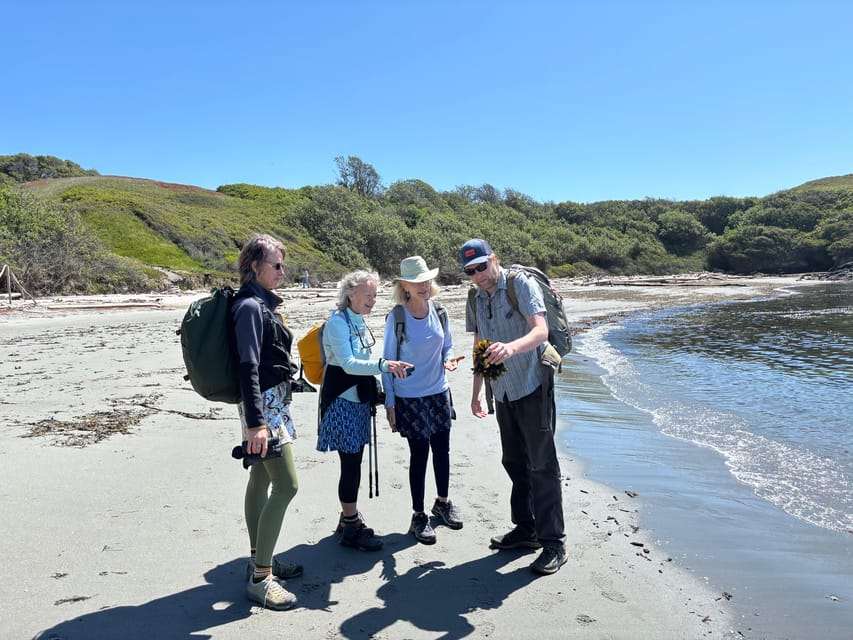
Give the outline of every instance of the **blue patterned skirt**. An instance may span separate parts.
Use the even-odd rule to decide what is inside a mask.
[[[395,415],[398,431],[402,437],[418,439],[428,439],[437,433],[451,428],[452,409],[448,392],[443,392],[421,398],[408,398],[396,396],[395,405]]]
[[[319,427],[318,440],[316,448],[319,451],[337,450],[343,453],[358,453],[370,440],[370,403],[357,403],[338,397],[329,406],[324,412]]]

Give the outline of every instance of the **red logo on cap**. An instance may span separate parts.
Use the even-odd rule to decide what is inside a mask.
[[[470,249],[465,252],[465,257],[469,257],[474,255],[476,254],[476,250],[474,249]]]

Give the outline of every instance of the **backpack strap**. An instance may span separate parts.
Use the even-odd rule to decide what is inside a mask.
[[[443,330],[446,334],[448,330],[448,324],[449,320],[446,308],[438,302],[432,302]]]
[[[399,360],[401,344],[407,339],[406,334],[406,319],[405,310],[402,305],[398,304],[392,308],[391,314],[393,315],[395,325],[396,347],[396,359]],[[448,316],[446,308],[439,303],[435,302],[433,304],[438,318],[445,333],[448,331]]]
[[[519,311],[518,300],[516,293],[516,287],[515,282],[518,272],[511,269],[507,269],[506,272],[507,294],[506,294],[511,306],[515,311]]]
[[[396,348],[396,359],[399,361],[401,344],[406,338],[406,325],[405,310],[403,306],[398,304],[393,307],[392,312],[395,324]]]

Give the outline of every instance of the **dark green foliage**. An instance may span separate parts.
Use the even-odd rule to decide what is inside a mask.
[[[13,156],[0,156],[0,183],[7,182],[15,182],[20,183],[38,180],[91,175],[99,175],[97,171],[91,170],[85,170],[75,163],[70,161],[51,156],[31,156],[27,154],[17,154]]]
[[[418,179],[400,181],[383,190],[373,167],[352,156],[337,159],[341,184],[285,189],[242,184],[222,185],[214,192],[189,186],[135,179],[82,176],[26,183],[23,193],[8,187],[1,201],[0,258],[22,272],[25,261],[32,288],[46,292],[157,288],[172,284],[157,273],[164,269],[182,276],[179,286],[194,287],[234,283],[236,258],[243,243],[256,232],[266,232],[282,239],[287,247],[288,274],[283,286],[296,282],[307,268],[314,282],[336,281],[346,269],[374,268],[385,278],[398,274],[400,259],[417,253],[438,269],[442,283],[464,282],[457,258],[458,247],[469,237],[487,238],[503,264],[519,263],[535,266],[553,277],[678,273],[712,268],[742,273],[820,271],[853,259],[853,176],[821,180],[762,198],[720,198],[680,202],[658,199],[624,201],[540,203],[514,189],[500,190],[491,185],[461,186],[443,193]],[[75,257],[67,276],[49,277],[54,252]],[[33,175],[38,159],[14,156],[14,176]],[[57,161],[71,171],[76,164]]]
[[[720,235],[724,232],[729,220],[735,213],[749,209],[755,205],[759,200],[758,198],[746,198],[714,197],[704,201],[687,201],[680,204],[680,208],[687,212],[691,213],[713,234]]]
[[[668,251],[680,256],[688,255],[705,246],[710,240],[711,235],[702,223],[693,215],[682,210],[677,209],[664,212],[658,219],[658,236]]]
[[[813,270],[824,270],[830,266],[825,254],[825,247],[801,231],[770,226],[746,225],[726,232],[714,245],[709,260],[714,267],[741,273],[756,271],[768,273],[795,273]]]
[[[826,250],[831,259],[832,266],[837,266],[853,260],[853,210],[848,210],[833,216],[826,217],[819,224],[813,236],[826,246]]]
[[[372,165],[355,156],[349,156],[345,159],[340,155],[335,160],[339,173],[337,184],[353,191],[360,196],[369,198],[376,197],[381,191],[380,177]]]

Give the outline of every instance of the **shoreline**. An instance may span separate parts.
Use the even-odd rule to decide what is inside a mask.
[[[417,545],[406,531],[409,517],[406,444],[379,417],[379,496],[370,500],[364,476],[359,509],[386,542],[386,550],[372,555],[339,547],[331,534],[339,513],[334,492],[337,458],[314,451],[316,414],[315,394],[296,395],[293,406],[300,434],[295,451],[301,488],[286,516],[276,555],[305,564],[306,576],[288,583],[301,602],[295,611],[272,612],[253,607],[244,597],[245,533],[241,512],[245,473],[228,455],[240,431],[234,408],[202,401],[183,381],[179,344],[173,330],[196,293],[156,299],[157,307],[75,309],[54,300],[51,311],[0,313],[0,342],[10,358],[0,366],[8,391],[0,406],[5,427],[0,435],[8,574],[23,580],[3,584],[2,618],[11,637],[127,637],[238,637],[285,628],[304,637],[466,637],[566,637],[663,638],[726,637],[735,627],[725,598],[668,557],[638,526],[638,505],[621,490],[590,481],[572,455],[561,455],[569,563],[555,575],[537,579],[527,567],[535,555],[488,550],[488,537],[509,529],[509,482],[500,464],[500,448],[493,416],[476,421],[461,402],[452,437],[451,497],[461,509],[466,526],[458,533],[439,526],[436,546]],[[771,278],[747,287],[618,288],[561,287],[570,321],[581,327],[639,309],[761,295],[779,286],[803,283],[790,278]],[[21,438],[36,421],[73,421],[100,412],[127,415],[129,428],[85,447],[53,446],[53,437]],[[331,307],[334,291],[283,289],[288,320],[298,337]],[[457,354],[468,354],[471,335],[464,333],[464,288],[445,287],[439,298],[449,309]],[[450,376],[455,398],[470,397],[470,374],[465,367]],[[375,309],[368,324],[381,330],[385,307]]]
[[[625,384],[604,382],[599,376],[610,373],[615,377],[614,364],[626,356],[625,344],[637,344],[627,337],[644,334],[635,325],[663,327],[657,314],[642,313],[621,324],[616,334],[606,325],[580,337],[576,345],[579,359],[569,359],[571,369],[564,381],[564,409],[569,429],[563,432],[563,445],[589,463],[587,474],[611,486],[635,490],[639,495],[642,526],[654,531],[663,548],[717,589],[732,594],[727,609],[738,617],[737,629],[743,637],[772,638],[818,637],[845,638],[853,620],[846,562],[851,557],[850,530],[814,523],[761,491],[766,485],[740,477],[730,463],[731,450],[704,445],[687,431],[667,430],[667,401],[677,405],[676,393],[691,388],[681,380],[672,380],[672,392],[655,404],[645,403],[641,386],[657,390],[666,385],[666,375],[649,376],[650,353],[630,355],[628,367],[643,381],[626,392]],[[816,295],[801,283],[792,283],[776,301],[761,296],[760,303],[746,305],[756,315],[799,315],[778,310],[789,301],[796,310],[812,308],[795,300]],[[733,405],[724,403],[726,383],[721,380],[721,398],[710,394],[698,407],[728,413]],[[820,402],[801,389],[795,395],[813,407]],[[619,355],[615,356],[602,346],[601,335],[614,336],[606,341]],[[800,420],[819,429],[812,413]],[[710,306],[731,309],[734,323],[739,305]],[[639,360],[647,364],[644,373],[633,370]],[[798,486],[792,469],[790,492],[794,494]],[[694,310],[682,310],[674,315],[693,317]],[[718,370],[709,367],[708,379],[713,381]],[[695,312],[698,317],[711,312],[705,307]],[[846,299],[837,289],[832,300]],[[689,424],[692,407],[682,415]],[[830,408],[828,416],[846,414]],[[765,397],[756,389],[757,399]]]

